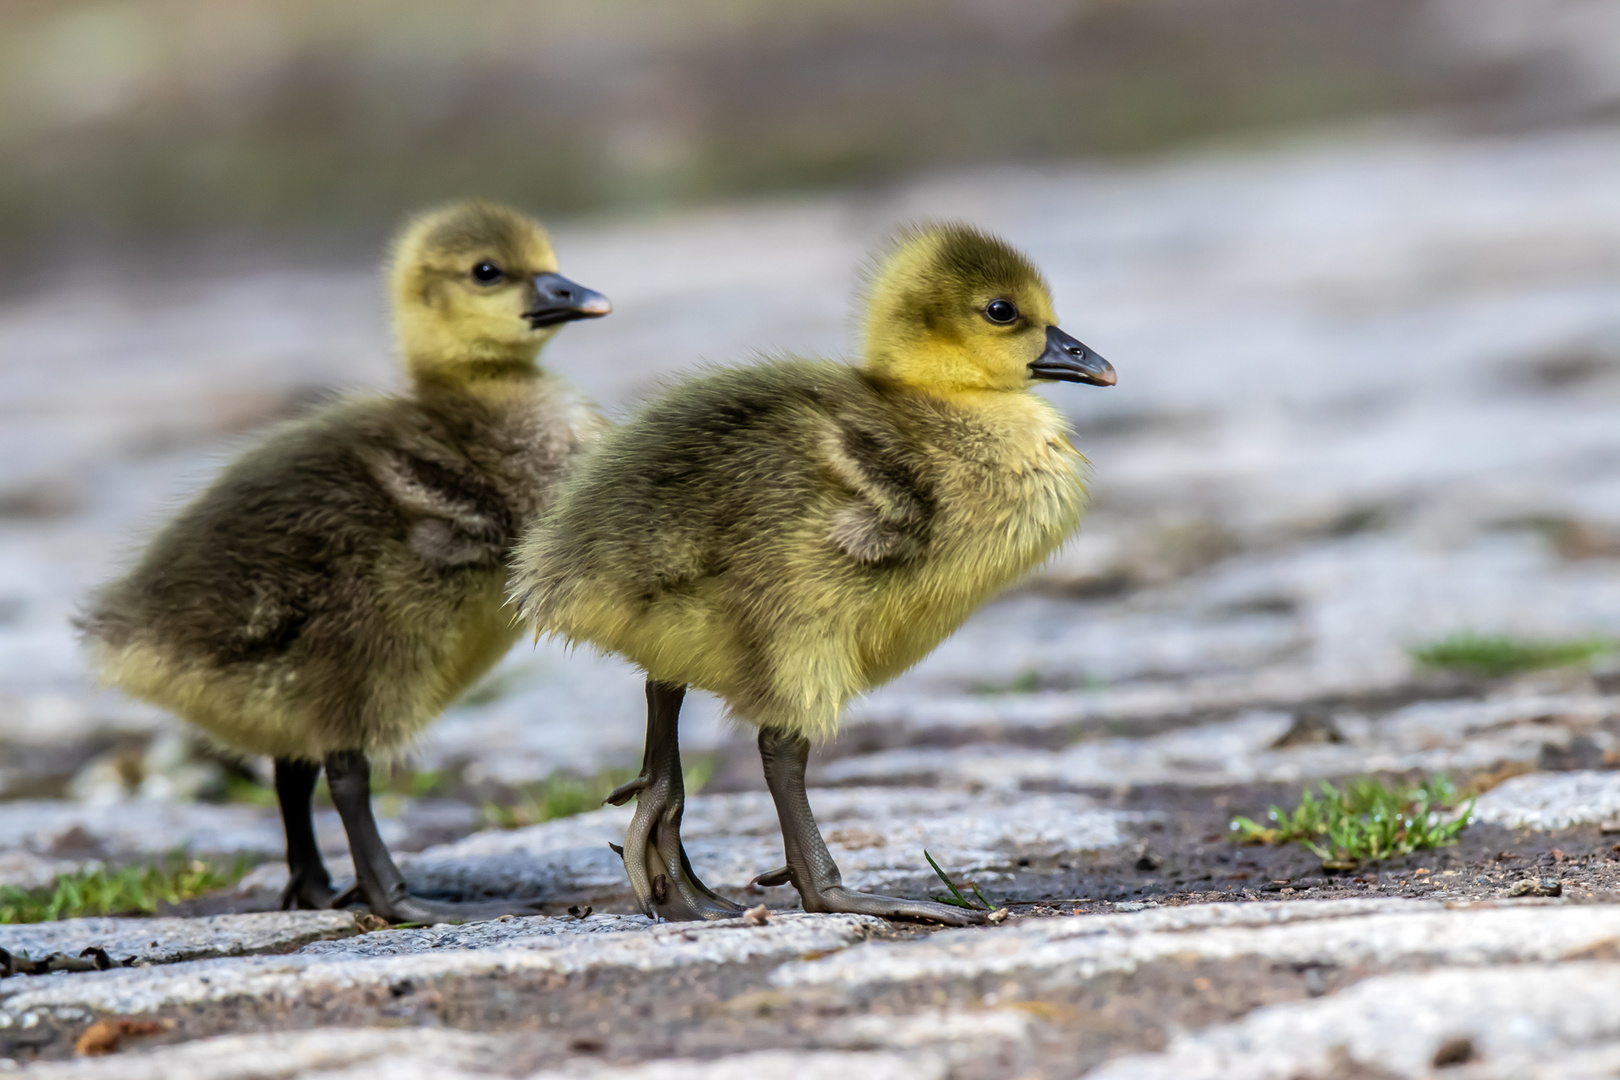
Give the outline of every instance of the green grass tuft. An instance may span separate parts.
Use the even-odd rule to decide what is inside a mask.
[[[1267,817],[1275,824],[1268,827],[1242,816],[1232,818],[1231,828],[1238,842],[1272,844],[1297,842],[1321,859],[1325,869],[1352,869],[1364,863],[1385,860],[1417,851],[1452,845],[1471,818],[1474,800],[1451,815],[1461,801],[1453,784],[1442,775],[1417,784],[1391,788],[1372,778],[1353,779],[1341,789],[1323,780],[1320,785],[1320,797],[1304,789],[1299,806],[1291,813],[1273,805]]]
[[[1412,649],[1411,654],[1418,663],[1429,667],[1491,677],[1497,677],[1522,672],[1586,663],[1615,648],[1615,642],[1599,637],[1563,640],[1537,640],[1464,632],[1453,634],[1429,645]]]
[[[251,860],[240,858],[228,868],[210,860],[190,859],[180,852],[145,867],[103,868],[58,876],[51,885],[29,891],[12,886],[0,887],[0,924],[30,923],[89,916],[156,913],[160,904],[176,904],[236,884],[252,866]]]

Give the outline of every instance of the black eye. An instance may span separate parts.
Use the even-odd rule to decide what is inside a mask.
[[[1003,299],[997,299],[988,304],[984,311],[985,317],[993,323],[1004,325],[1010,324],[1017,320],[1019,314],[1015,305],[1010,301]]]
[[[503,275],[502,270],[494,263],[486,260],[475,265],[472,270],[472,276],[480,283],[489,284],[500,280]]]

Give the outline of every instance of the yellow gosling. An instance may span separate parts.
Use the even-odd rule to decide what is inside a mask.
[[[860,894],[844,888],[813,821],[803,787],[810,742],[833,734],[843,703],[923,659],[980,604],[1052,554],[1077,528],[1085,498],[1083,458],[1070,443],[1063,417],[1031,389],[1043,379],[1113,385],[1113,367],[1057,327],[1049,291],[1034,267],[1006,243],[966,226],[949,224],[904,231],[873,274],[866,303],[864,356],[861,364],[787,358],[701,375],[674,386],[595,447],[563,484],[554,504],[517,548],[514,598],[536,630],[624,655],[648,673],[648,739],[642,774],[612,797],[639,802],[623,856],[643,911],[671,918],[719,918],[738,910],[693,876],[678,839],[682,802],[676,718],[687,685],[721,695],[735,718],[759,726],[762,759],[783,827],[787,866],[758,880],[796,885],[806,910],[860,912],[962,923],[976,918],[958,907]]]

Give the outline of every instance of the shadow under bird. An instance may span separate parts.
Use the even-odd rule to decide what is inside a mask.
[[[340,400],[275,430],[235,461],[153,538],[133,571],[96,593],[78,621],[100,680],[180,715],[232,750],[272,756],[291,878],[282,905],[317,909],[362,899],[375,914],[397,922],[486,917],[527,907],[509,902],[454,904],[413,897],[378,833],[370,803],[370,756],[397,751],[505,653],[520,633],[505,609],[510,549],[571,461],[605,426],[594,406],[538,365],[539,351],[564,323],[608,314],[605,297],[564,278],[540,224],[504,206],[468,201],[425,215],[404,229],[394,248],[389,277],[396,332],[410,384],[405,394]],[[322,766],[351,845],[357,880],[352,893],[337,897],[316,844],[310,800]]]
[[[846,888],[814,821],[804,785],[810,742],[831,735],[848,698],[886,681],[922,659],[982,602],[1051,555],[1077,528],[1085,498],[1083,458],[1071,444],[1065,420],[1032,389],[1044,380],[1114,385],[1111,364],[1058,328],[1048,289],[1031,263],[1001,240],[962,225],[940,224],[904,231],[873,273],[865,303],[865,355],[858,365],[811,359],[770,360],[687,379],[657,398],[586,454],[517,551],[514,598],[536,630],[626,656],[647,671],[647,739],[641,774],[610,796],[614,803],[638,801],[622,856],[642,911],[671,919],[722,918],[742,910],[697,879],[680,842],[684,798],[676,723],[686,686],[714,691],[737,719],[756,725],[764,773],[779,815],[787,864],[757,877],[758,884],[794,884],[807,911],[865,913],[959,924],[980,921],[983,914],[937,903],[867,894]]]

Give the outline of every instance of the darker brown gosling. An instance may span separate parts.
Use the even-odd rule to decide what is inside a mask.
[[[510,548],[571,460],[604,426],[593,406],[537,364],[538,353],[563,323],[608,314],[607,299],[562,277],[545,232],[536,222],[504,206],[468,201],[422,216],[402,231],[389,268],[396,333],[411,385],[404,394],[343,399],[269,433],[160,530],[131,573],[96,592],[79,621],[93,666],[103,683],[174,712],[234,751],[271,755],[287,837],[290,880],[282,905],[321,909],[359,898],[383,919],[426,922],[487,917],[529,907],[514,903],[452,904],[413,898],[379,835],[370,807],[370,756],[395,752],[505,653],[518,634],[504,605]],[[349,838],[358,880],[349,895],[336,896],[315,841],[309,804],[322,766]]]

